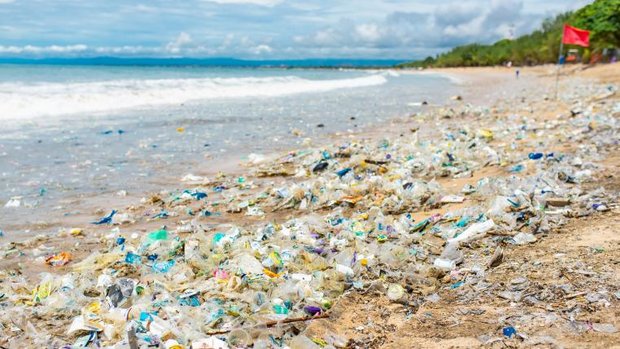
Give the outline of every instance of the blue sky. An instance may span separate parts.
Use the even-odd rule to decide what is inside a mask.
[[[526,33],[539,26],[543,18],[580,7],[592,1],[578,0],[492,0],[460,1],[382,0],[178,0],[0,0],[0,57],[81,57],[104,56],[137,57],[233,57],[249,59],[348,58],[418,58],[437,53],[459,44],[474,42],[488,43],[505,37]]]

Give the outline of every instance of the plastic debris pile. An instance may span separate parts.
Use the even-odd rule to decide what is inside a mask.
[[[353,141],[334,146],[296,151],[271,160],[255,156],[250,177],[221,176],[209,182],[201,177],[199,186],[166,196],[158,195],[144,200],[143,206],[154,207],[148,221],[160,221],[163,227],[142,234],[124,226],[141,218],[133,213],[113,211],[92,224],[115,227],[100,240],[103,246],[84,259],[74,261],[71,253],[28,250],[39,242],[5,245],[4,252],[21,251],[67,271],[64,275],[49,272],[41,275],[36,284],[22,275],[4,270],[0,287],[0,338],[15,339],[42,347],[68,345],[72,347],[99,346],[121,348],[155,347],[176,348],[280,347],[305,348],[343,343],[316,343],[281,324],[287,319],[302,320],[326,314],[341,295],[349,290],[365,290],[377,282],[385,283],[388,299],[414,308],[433,299],[438,274],[461,273],[468,275],[448,287],[457,289],[469,284],[482,289],[485,271],[501,262],[502,246],[532,243],[570,218],[607,210],[617,201],[617,193],[583,190],[581,183],[592,179],[606,150],[618,144],[620,124],[608,105],[598,109],[579,104],[572,118],[541,120],[526,116],[495,117],[492,111],[462,106],[454,115],[476,115],[466,124],[445,121],[442,110],[418,117],[424,129],[414,129],[407,135],[390,139]],[[505,336],[517,336],[513,326],[502,329]],[[178,218],[176,227],[168,224],[170,218]],[[266,324],[278,324],[275,329],[267,331]],[[237,224],[246,215],[254,220]],[[14,322],[17,313],[23,323]]]

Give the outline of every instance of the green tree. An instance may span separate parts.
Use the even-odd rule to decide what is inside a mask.
[[[433,66],[438,67],[479,66],[499,65],[511,60],[516,65],[524,65],[553,63],[557,61],[561,38],[564,24],[568,24],[591,31],[591,46],[588,51],[578,47],[583,53],[583,58],[588,58],[592,52],[602,48],[620,46],[620,0],[598,0],[572,13],[568,12],[543,20],[540,29],[526,35],[521,36],[514,40],[502,39],[491,45],[471,44],[456,47],[447,52],[440,54],[434,59],[427,59],[404,64],[400,66],[423,67]]]
[[[586,6],[576,11],[570,21],[571,24],[577,27],[591,31],[591,42],[596,46],[611,46],[616,47],[620,46],[620,0],[598,0],[593,3]]]

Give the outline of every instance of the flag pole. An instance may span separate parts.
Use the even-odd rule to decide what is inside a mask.
[[[557,101],[558,97],[559,75],[560,70],[562,63],[561,65],[561,60],[563,48],[564,36],[564,28],[563,26],[560,48],[558,58],[556,73],[555,93],[555,98]]]

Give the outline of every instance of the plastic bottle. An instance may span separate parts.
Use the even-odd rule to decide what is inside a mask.
[[[448,240],[448,243],[468,241],[484,236],[487,232],[495,227],[495,222],[491,219],[480,223],[476,223],[472,225],[462,233],[456,237]]]

